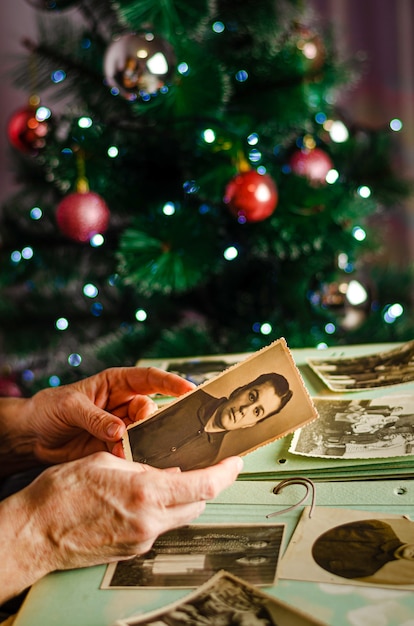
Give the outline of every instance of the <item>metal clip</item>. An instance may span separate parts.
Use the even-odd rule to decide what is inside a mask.
[[[293,505],[287,508],[280,511],[274,512],[267,515],[266,514],[266,518],[274,517],[288,512],[297,508],[303,504],[308,497],[310,489],[312,492],[311,505],[309,513],[309,518],[311,518],[315,507],[316,491],[315,485],[310,479],[299,477],[295,477],[282,480],[278,485],[273,488],[273,493],[277,495],[283,490],[285,486],[293,485],[298,484],[302,485],[306,487],[306,493],[300,501]]]

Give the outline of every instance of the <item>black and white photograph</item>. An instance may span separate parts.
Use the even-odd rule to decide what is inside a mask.
[[[254,585],[274,585],[285,525],[279,524],[237,524],[189,525],[167,532],[157,538],[150,551],[143,555],[108,565],[102,584],[103,589],[148,587],[146,588],[190,588],[202,585],[217,572],[224,569]]]
[[[353,357],[307,359],[308,364],[311,368],[327,386],[330,390],[343,392],[383,387],[414,381],[414,340],[405,343],[398,347],[391,350]]]
[[[285,340],[281,338],[189,392],[159,409],[145,420],[129,426],[123,440],[125,454],[127,459],[161,468],[176,467],[187,470],[205,467],[233,455],[243,455],[263,445],[286,435],[317,418],[317,412]]]
[[[202,586],[191,594],[170,605],[143,615],[139,615],[117,621],[113,626],[236,626],[323,626],[322,622],[299,610],[252,586],[244,580],[225,571],[220,571]]]
[[[387,587],[401,589],[414,590],[414,523],[405,516],[385,513],[320,507],[315,508],[310,519],[309,506],[305,508],[280,564],[280,578],[318,582]]]
[[[155,359],[142,359],[137,362],[137,366],[144,367],[148,367],[153,366],[179,375],[197,385],[199,385],[213,378],[230,367],[240,362],[253,353],[239,353],[237,354],[229,354],[207,355],[179,358]]]
[[[319,415],[319,419],[295,432],[289,451],[293,453],[312,457],[345,458],[375,458],[414,455],[414,396],[405,395],[401,396],[397,395],[373,399],[355,400],[313,398]]]

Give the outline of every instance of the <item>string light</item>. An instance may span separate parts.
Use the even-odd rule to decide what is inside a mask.
[[[162,209],[162,212],[165,214],[163,215],[169,216],[174,215],[174,214],[176,210],[175,206],[173,202],[169,202],[165,203]]]
[[[68,363],[73,367],[77,367],[81,364],[82,360],[82,358],[80,354],[76,353],[73,353],[68,356]]]
[[[81,128],[86,129],[91,127],[93,123],[91,118],[89,117],[84,116],[84,117],[79,118],[78,122],[78,126]]]
[[[84,285],[83,290],[83,294],[89,298],[93,298],[97,296],[98,294],[98,288],[94,285],[90,283]]]
[[[39,220],[42,216],[43,214],[42,210],[38,207],[33,207],[30,211],[30,215],[31,219],[35,220]]]
[[[214,142],[216,138],[216,134],[215,134],[214,130],[210,129],[205,129],[203,132],[203,138],[206,143],[210,144]]]
[[[231,261],[238,257],[238,252],[237,248],[233,246],[229,246],[224,252],[223,254],[224,258],[228,261]]]
[[[147,312],[143,309],[137,309],[135,312],[135,319],[136,317],[137,321],[142,322],[146,320],[147,318]]]
[[[361,197],[366,199],[370,197],[371,193],[371,189],[368,186],[364,185],[362,186],[360,186],[357,190],[357,192]]]
[[[103,244],[105,240],[102,234],[96,233],[98,234],[93,235],[90,240],[89,243],[91,247],[99,247]]]
[[[366,231],[362,228],[359,226],[355,226],[352,231],[352,233],[355,239],[359,241],[361,241],[365,240],[366,236]]]
[[[69,323],[67,319],[63,317],[62,317],[58,319],[57,319],[55,323],[56,328],[61,331],[62,331],[66,330],[69,326]]]

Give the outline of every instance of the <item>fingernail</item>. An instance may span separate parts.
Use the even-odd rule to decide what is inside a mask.
[[[119,425],[114,423],[112,423],[106,428],[106,432],[109,438],[115,438],[119,433]]]
[[[241,471],[243,468],[244,463],[241,457],[236,457],[237,461],[237,466],[238,472],[242,472]]]

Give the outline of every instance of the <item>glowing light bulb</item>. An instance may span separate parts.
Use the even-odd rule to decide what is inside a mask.
[[[142,322],[146,320],[147,318],[147,312],[143,309],[137,309],[135,312],[135,317],[137,320],[138,321]]]
[[[238,256],[238,252],[237,248],[233,246],[229,246],[224,252],[223,254],[224,258],[228,261],[234,260]]]
[[[63,331],[67,329],[69,325],[69,323],[67,319],[62,317],[58,319],[57,319],[55,323],[55,328],[56,326],[57,330]]]

